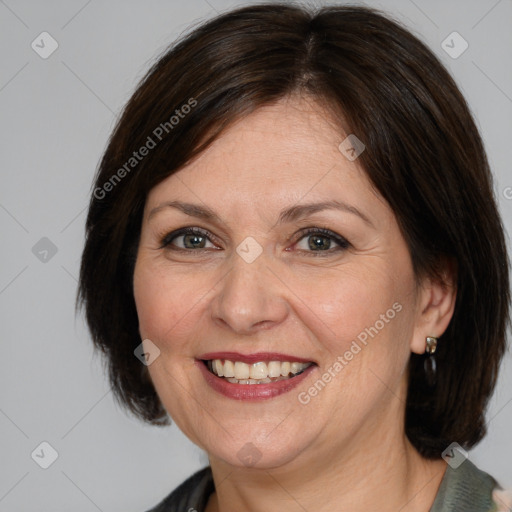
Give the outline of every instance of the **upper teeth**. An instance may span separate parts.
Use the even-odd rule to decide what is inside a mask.
[[[250,365],[240,361],[235,361],[215,359],[209,362],[210,369],[217,375],[221,377],[228,377],[239,379],[263,379],[284,376],[288,376],[290,373],[295,374],[299,373],[311,365],[313,363],[287,362],[276,361],[264,362],[257,362]]]

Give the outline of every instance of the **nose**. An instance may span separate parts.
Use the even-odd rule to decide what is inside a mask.
[[[213,298],[211,304],[213,321],[219,325],[241,335],[247,335],[271,328],[283,322],[288,314],[289,310],[284,291],[284,285],[276,276],[267,265],[263,254],[252,263],[248,263],[234,253],[230,269],[220,283],[217,295]]]

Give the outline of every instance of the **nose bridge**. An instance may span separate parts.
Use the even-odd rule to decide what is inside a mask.
[[[212,315],[214,320],[228,326],[234,331],[247,334],[253,331],[279,323],[286,317],[287,307],[278,281],[269,268],[269,260],[262,250],[256,251],[253,241],[247,240],[240,244],[236,251],[232,255],[229,263],[231,267],[220,284],[220,290],[212,303]]]

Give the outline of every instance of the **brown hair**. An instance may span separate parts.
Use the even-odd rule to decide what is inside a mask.
[[[90,202],[80,274],[77,304],[85,307],[86,317],[95,345],[105,354],[115,398],[139,417],[154,424],[168,424],[167,416],[144,367],[134,355],[134,349],[141,343],[132,286],[132,278],[145,200],[150,189],[200,154],[231,123],[257,109],[293,93],[305,93],[330,110],[342,133],[355,133],[367,147],[358,159],[371,181],[393,209],[411,255],[416,276],[439,276],[439,262],[447,256],[457,262],[457,297],[454,315],[437,348],[438,382],[433,390],[424,386],[423,356],[411,355],[405,425],[409,439],[424,457],[437,458],[453,440],[469,449],[485,435],[485,409],[496,382],[498,368],[505,349],[505,334],[509,319],[509,273],[503,229],[492,190],[492,179],[481,139],[465,100],[447,71],[428,48],[400,24],[372,9],[349,6],[326,6],[314,12],[304,7],[272,3],[236,9],[204,23],[173,45],[149,70],[123,111],[101,161]]]

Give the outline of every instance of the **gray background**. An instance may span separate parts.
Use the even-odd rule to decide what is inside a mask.
[[[0,428],[1,432],[0,511],[143,511],[155,504],[184,479],[207,462],[205,456],[173,426],[165,429],[147,426],[123,413],[114,402],[99,357],[95,356],[82,318],[74,316],[74,303],[87,204],[93,175],[116,117],[153,58],[189,26],[236,5],[251,4],[224,0],[150,1],[26,1],[0,0],[0,133],[2,148],[0,204],[1,247],[0,284],[0,331],[3,353],[0,381]],[[365,3],[385,10],[403,22],[431,47],[453,73],[472,109],[482,133],[496,179],[495,186],[507,231],[512,226],[512,178],[510,171],[512,152],[512,0],[452,1],[394,0]],[[512,361],[508,353],[489,412],[489,436],[470,454],[470,458],[511,489]],[[449,56],[440,45],[452,31],[458,31],[470,46],[457,60]],[[43,30],[49,32],[60,46],[51,56],[44,60],[30,46]],[[58,452],[58,459],[47,469],[40,468],[30,455],[45,440]]]

